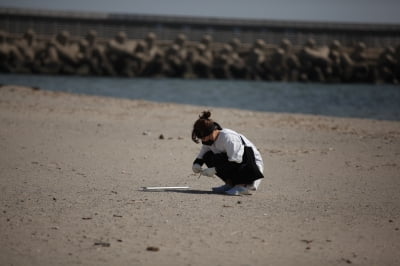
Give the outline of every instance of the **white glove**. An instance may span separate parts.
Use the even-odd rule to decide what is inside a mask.
[[[201,171],[201,175],[212,177],[216,174],[216,170],[215,167],[211,167],[213,168],[206,168]]]
[[[194,173],[200,173],[202,169],[202,168],[199,164],[195,163],[197,164],[193,164],[192,169]]]

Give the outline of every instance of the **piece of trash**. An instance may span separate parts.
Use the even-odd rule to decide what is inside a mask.
[[[110,243],[104,242],[95,242],[94,245],[97,246],[105,247],[109,247],[112,245]]]
[[[346,262],[348,264],[352,264],[352,261],[350,259],[342,258],[342,261]]]
[[[148,246],[146,250],[148,251],[152,251],[155,252],[159,251],[159,248],[158,247],[150,246],[149,247]]]

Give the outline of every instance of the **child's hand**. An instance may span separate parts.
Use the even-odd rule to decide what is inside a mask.
[[[195,163],[197,164],[193,164],[192,169],[194,173],[200,173],[202,170],[202,168],[199,164]]]

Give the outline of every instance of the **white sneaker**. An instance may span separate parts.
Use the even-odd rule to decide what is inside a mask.
[[[226,193],[226,194],[235,196],[246,195],[251,195],[251,194],[248,188],[240,185],[237,185],[232,188],[224,192]]]
[[[217,187],[213,187],[212,190],[214,192],[220,193],[225,192],[230,189],[232,188],[232,186],[225,184],[224,185]]]
[[[252,183],[252,184],[248,186],[249,189],[255,191],[257,190],[260,184],[262,179],[258,179],[256,180]]]

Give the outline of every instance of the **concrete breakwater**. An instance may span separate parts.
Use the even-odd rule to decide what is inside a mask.
[[[319,27],[311,28],[312,24],[300,24],[286,25],[286,34],[277,34],[277,29],[285,30],[282,23],[269,24],[276,31],[262,35],[253,34],[253,39],[237,30],[235,34],[214,34],[213,27],[225,27],[227,33],[229,27],[239,27],[235,21],[213,21],[209,22],[185,19],[173,19],[169,22],[158,17],[151,18],[156,27],[149,27],[150,17],[142,18],[142,27],[139,27],[138,18],[94,15],[90,16],[64,14],[56,17],[55,13],[10,12],[5,12],[2,8],[0,16],[4,30],[0,34],[0,50],[1,56],[0,71],[4,73],[22,73],[142,77],[165,77],[188,78],[223,79],[268,80],[273,81],[391,83],[397,84],[400,79],[400,45],[396,42],[398,33],[396,25],[386,26],[377,26],[372,29],[382,41],[381,45],[370,46],[379,42],[361,34],[366,28],[360,26],[346,27],[342,25],[331,26],[325,25],[329,35],[321,37]],[[289,27],[298,31],[308,28],[307,38],[300,44],[300,40],[287,33]],[[105,21],[110,24],[125,21],[125,26],[117,27],[121,30],[106,33],[103,26]],[[259,31],[254,20],[251,25],[246,24],[240,28],[247,27],[253,29],[253,33]],[[143,32],[144,28],[155,30],[150,32]],[[345,36],[358,32],[349,39]],[[70,27],[78,22],[80,27]],[[175,32],[169,29],[175,24]],[[132,29],[137,29],[136,34],[132,34]],[[54,24],[58,31],[54,33]],[[203,31],[197,30],[203,26]],[[177,34],[171,38],[171,33]],[[82,29],[87,30],[83,35]]]

